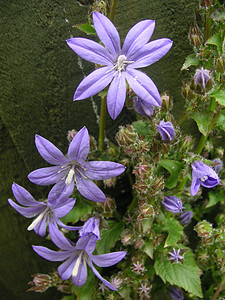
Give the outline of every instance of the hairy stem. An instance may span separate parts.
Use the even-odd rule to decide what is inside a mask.
[[[105,96],[101,98],[101,105],[100,118],[99,133],[98,148],[101,152],[104,148],[104,136],[105,128],[106,112],[106,96]]]
[[[111,0],[109,14],[109,18],[112,22],[114,19],[115,12],[117,0]]]
[[[213,297],[212,300],[216,300],[219,294],[222,290],[222,285],[221,282]]]

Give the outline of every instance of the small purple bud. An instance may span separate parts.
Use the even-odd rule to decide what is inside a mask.
[[[87,220],[89,221],[85,222],[85,223],[82,228],[79,232],[80,237],[86,236],[90,234],[91,234],[95,235],[96,239],[100,240],[99,224],[100,220],[98,218],[94,217],[91,218]]]
[[[177,289],[178,288],[171,287],[169,290],[169,294],[172,299],[177,300],[183,300],[184,298],[182,293],[181,290]]]
[[[220,174],[218,173],[222,170],[223,166],[223,163],[221,159],[217,158],[212,161],[216,164],[213,166],[212,167],[217,174]]]
[[[200,84],[200,85],[204,90],[205,88],[207,83],[210,78],[211,78],[209,70],[206,70],[202,68],[198,69],[197,69],[194,76],[194,80],[197,87],[198,84]]]
[[[157,130],[160,134],[162,138],[162,140],[167,141],[172,141],[174,139],[175,135],[175,133],[173,125],[171,122],[164,122],[164,120],[160,122],[158,126],[157,124],[156,127]]]
[[[166,196],[165,198],[164,196],[164,201],[162,201],[162,203],[166,209],[167,210],[173,213],[181,213],[184,208],[180,199],[174,196]]]
[[[134,99],[134,109],[135,109],[137,113],[141,114],[141,115],[149,117],[153,115],[155,106],[150,104],[139,97],[137,96],[135,96]]]
[[[190,211],[184,211],[180,216],[179,221],[180,219],[180,224],[183,225],[184,225],[190,222],[193,216],[192,212]]]

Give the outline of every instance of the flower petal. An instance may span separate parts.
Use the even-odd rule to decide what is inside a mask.
[[[100,39],[113,56],[113,60],[115,60],[120,53],[121,47],[119,34],[117,30],[113,24],[107,17],[102,14],[98,12],[94,12],[93,15],[93,21],[96,32]]]
[[[123,108],[126,96],[126,82],[124,72],[122,72],[121,75],[117,76],[115,76],[110,85],[108,90],[107,97],[107,105],[108,111],[112,119],[115,120],[122,110]]]
[[[71,253],[68,251],[60,252],[51,250],[45,247],[39,246],[32,246],[33,250],[39,255],[47,260],[52,261],[62,261],[66,259],[71,256]]]
[[[62,280],[66,280],[70,278],[72,274],[73,269],[75,265],[78,253],[77,251],[77,255],[73,254],[72,255],[72,256],[68,258],[65,262],[58,267],[58,272]]]
[[[106,267],[111,266],[118,263],[120,261],[124,258],[127,252],[125,251],[118,251],[120,252],[116,252],[99,255],[90,255],[91,260],[98,266],[101,267]]]
[[[98,43],[94,41],[84,38],[72,38],[67,40],[67,43],[70,48],[78,55],[84,59],[91,62],[101,65],[111,65],[113,61],[111,55],[107,49]]]
[[[57,206],[63,201],[68,198],[72,194],[74,187],[74,181],[73,179],[69,185],[68,186],[65,182],[65,180],[61,180],[57,182],[50,191],[48,197],[48,202],[50,205]]]
[[[117,289],[109,282],[103,278],[95,268],[93,264],[91,263],[93,262],[87,262],[88,264],[91,268],[94,274],[105,284],[108,288],[112,290],[117,291]]]
[[[47,221],[45,217],[43,217],[34,228],[35,233],[41,236],[42,237],[44,237],[46,235]]]
[[[191,191],[191,195],[194,196],[196,195],[200,187],[201,180],[197,178],[193,172],[192,173],[192,178]]]
[[[56,228],[51,222],[49,225],[49,232],[52,240],[57,247],[63,250],[74,250],[74,246],[72,246],[67,238],[57,229]]]
[[[152,105],[159,106],[161,105],[161,98],[157,88],[152,80],[145,74],[144,73],[134,69],[130,67],[127,67],[126,72],[126,78],[130,86],[137,95],[145,101]]]
[[[68,154],[67,154],[70,160],[77,160],[78,163],[81,163],[85,161],[88,155],[89,151],[89,147],[90,143],[89,138],[89,134],[87,129],[85,126],[80,130],[79,130],[71,142],[68,149]]]
[[[61,222],[62,221],[58,219],[57,222],[58,225],[63,228],[70,231],[73,231],[82,229],[82,226],[68,226]]]
[[[83,250],[87,251],[86,252],[86,253],[91,254],[94,250],[96,246],[96,243],[97,239],[95,235],[90,235],[92,234],[85,236],[81,236],[78,240],[76,244],[76,249]]]
[[[13,201],[10,199],[8,199],[9,204],[18,212],[22,215],[27,218],[31,218],[36,216],[42,212],[44,208],[44,206],[40,205],[41,206],[29,207],[23,207],[18,205]]]
[[[61,173],[61,167],[59,166],[53,166],[55,167],[51,167],[41,168],[36,170],[32,172],[28,175],[29,180],[34,183],[40,185],[49,185],[55,183],[61,179],[64,175],[66,171],[62,171]]]
[[[86,198],[90,200],[98,202],[102,202],[106,200],[106,198],[103,192],[99,189],[95,183],[94,183],[89,179],[81,176],[78,178],[79,174],[77,177],[77,183],[76,185],[79,192]]]
[[[57,205],[53,205],[49,204],[48,206],[53,210],[55,216],[59,218],[63,217],[70,212],[73,207],[74,207],[76,199],[70,198],[67,199],[63,201],[58,202]]]
[[[147,44],[138,52],[134,56],[133,60],[135,60],[136,61],[132,64],[132,68],[140,68],[148,66],[154,63],[164,56],[170,49],[171,48],[173,43],[170,39],[164,38],[156,40],[155,40]]]
[[[39,202],[35,200],[31,194],[25,189],[19,185],[15,183],[12,184],[12,189],[14,196],[18,202],[22,205],[27,206],[39,206],[40,204]]]
[[[86,262],[81,262],[78,268],[78,272],[76,276],[73,276],[73,272],[72,275],[72,280],[75,285],[79,287],[84,285],[87,279],[87,267]]]
[[[126,168],[122,165],[118,163],[107,161],[89,161],[91,162],[86,162],[82,165],[86,168],[85,169],[83,172],[84,175],[94,180],[102,180],[112,178],[117,176],[124,172]]]
[[[96,70],[91,73],[81,81],[75,92],[73,100],[80,100],[85,99],[92,96],[96,94],[102,90],[109,84],[113,77],[113,70],[112,72],[113,65],[105,67],[102,67]]]
[[[155,27],[155,21],[153,20],[143,20],[134,25],[129,31],[124,41],[124,43],[122,48],[122,52],[127,58],[128,56],[128,60],[132,60],[132,55],[135,54],[140,49],[148,42],[151,37]]]
[[[36,135],[35,138],[35,143],[38,151],[43,158],[49,163],[54,165],[58,165],[67,164],[68,162],[68,160],[58,148],[49,141],[46,139],[38,135]]]

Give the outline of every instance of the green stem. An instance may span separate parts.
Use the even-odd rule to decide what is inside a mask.
[[[100,119],[99,132],[98,149],[101,151],[103,151],[104,147],[104,135],[105,129],[106,113],[106,96],[104,96],[103,98],[102,96],[101,103]]]
[[[189,111],[191,110],[191,108],[187,108],[183,114],[182,114],[177,123],[178,123],[179,126],[183,124],[183,122],[187,119]]]
[[[112,22],[114,19],[115,12],[117,0],[111,0],[109,14],[109,18]]]

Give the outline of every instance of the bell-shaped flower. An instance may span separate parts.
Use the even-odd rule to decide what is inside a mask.
[[[42,237],[46,235],[46,230],[48,225],[53,224],[51,225],[56,228],[54,229],[58,230],[58,225],[68,230],[80,230],[82,227],[67,226],[61,222],[60,218],[66,216],[73,207],[75,203],[75,199],[71,198],[62,199],[59,203],[52,197],[51,190],[48,196],[48,201],[36,201],[28,191],[22,187],[15,183],[12,184],[12,189],[14,196],[19,203],[24,206],[20,206],[10,199],[8,201],[11,206],[18,212],[22,215],[27,218],[35,218],[28,228],[29,231],[34,229],[35,232]]]
[[[163,206],[164,204],[165,209],[173,213],[181,213],[184,208],[180,199],[174,196],[166,196],[162,202]]]
[[[158,124],[157,123],[156,128],[158,132],[159,132],[161,136],[163,141],[172,141],[174,139],[175,135],[175,131],[172,123],[170,122],[166,122],[163,120]]]
[[[98,241],[100,239],[99,224],[100,221],[99,218],[95,217],[92,217],[88,219],[82,227],[79,232],[80,237],[86,236],[90,234],[93,234]]]
[[[43,168],[34,171],[29,174],[28,177],[31,182],[41,185],[48,185],[56,183],[52,190],[52,192],[58,197],[68,197],[72,194],[75,183],[79,192],[86,198],[93,201],[101,202],[105,200],[106,198],[104,194],[91,179],[96,180],[102,180],[111,178],[119,175],[126,170],[124,166],[118,163],[105,161],[85,161],[89,152],[89,136],[87,128],[83,127],[75,136],[71,142],[68,149],[67,157],[63,155],[61,151],[50,142],[37,134],[35,140],[36,146],[41,156],[49,163],[56,166]]]
[[[52,261],[64,261],[58,268],[58,272],[62,280],[66,280],[72,277],[72,280],[75,286],[82,286],[85,284],[87,277],[87,265],[91,268],[94,274],[109,288],[113,290],[117,290],[113,285],[103,278],[95,268],[94,265],[95,264],[100,267],[106,267],[111,266],[117,263],[125,257],[126,253],[125,251],[121,251],[117,252],[104,254],[100,255],[92,255],[96,245],[96,236],[93,234],[86,235],[79,238],[75,246],[60,232],[55,230],[54,226],[50,226],[49,228],[51,235],[52,241],[60,248],[59,252],[51,250],[45,247],[39,246],[33,246],[34,251],[41,256],[46,259]]]
[[[211,188],[219,184],[220,181],[218,176],[217,174],[212,168],[200,161],[194,161],[196,162],[192,163],[192,178],[191,191],[191,195],[194,196],[196,195],[201,185],[207,188]]]
[[[155,20],[143,20],[132,27],[128,33],[121,49],[121,43],[118,31],[110,20],[105,16],[97,11],[92,14],[95,29],[97,34],[104,46],[91,40],[84,38],[71,38],[66,41],[71,49],[81,57],[86,60],[102,66],[84,78],[77,88],[74,95],[74,100],[81,100],[93,96],[110,84],[107,96],[107,103],[108,111],[112,119],[116,119],[123,108],[126,96],[126,81],[135,93],[142,99],[152,105],[157,106],[161,106],[161,99],[157,88],[151,79],[144,73],[135,69],[145,67],[150,65],[157,61],[168,52],[172,45],[172,40],[165,38],[159,39],[148,43],[154,30],[155,24]]]
[[[140,115],[145,116],[149,117],[153,115],[155,106],[144,100],[137,96],[135,96],[134,99],[134,109],[135,109],[137,113],[142,114]]]
[[[179,220],[181,225],[183,225],[188,224],[191,220],[193,216],[193,215],[191,211],[185,211],[180,215]]]

